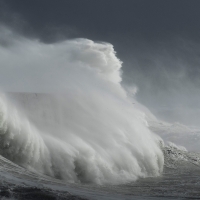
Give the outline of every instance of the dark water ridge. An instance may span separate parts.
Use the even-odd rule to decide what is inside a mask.
[[[51,200],[58,199],[62,200],[63,199],[81,200],[85,198],[82,198],[71,194],[67,191],[65,191],[61,188],[65,187],[66,189],[66,184],[61,181],[39,174],[29,171],[17,165],[1,156],[0,157],[0,195],[1,199],[16,199],[23,200],[28,199],[33,200],[31,199],[44,200],[46,199]],[[60,191],[56,189],[60,187]]]
[[[0,187],[1,192],[0,193],[0,197],[4,198],[13,199],[25,200],[26,199],[33,200],[37,199],[38,200],[54,200],[58,199],[62,200],[66,199],[73,200],[84,200],[84,198],[82,198],[69,194],[71,193],[65,192],[60,193],[52,190],[46,189],[42,189],[35,187],[15,187],[11,189],[9,187],[5,187],[4,186]]]

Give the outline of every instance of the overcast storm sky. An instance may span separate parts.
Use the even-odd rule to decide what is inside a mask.
[[[178,121],[185,123],[198,125],[200,121],[200,33],[200,0],[58,0],[0,0],[0,23],[11,28],[20,34],[30,38],[39,38],[42,42],[51,43],[71,38],[87,38],[96,41],[104,41],[113,44],[118,56],[123,62],[123,85],[135,85],[139,88],[136,98],[158,116],[169,121]]]

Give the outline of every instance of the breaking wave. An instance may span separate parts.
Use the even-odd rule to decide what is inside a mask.
[[[121,85],[121,61],[117,58],[112,45],[107,43],[98,43],[85,39],[68,40],[53,44],[45,44],[37,40],[32,40],[15,35],[10,31],[1,28],[0,41],[0,65],[5,67],[1,68],[0,78],[3,91],[11,91],[16,93],[2,93],[0,97],[0,154],[15,163],[28,169],[71,182],[95,183],[100,184],[118,184],[133,181],[140,177],[157,176],[162,172],[164,159],[161,147],[161,139],[150,131],[144,113],[129,97]]]

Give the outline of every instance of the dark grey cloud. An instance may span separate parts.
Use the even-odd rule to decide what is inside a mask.
[[[161,37],[176,33],[182,34],[197,35],[200,31],[199,21],[200,15],[199,11],[200,3],[198,0],[151,0],[152,1],[146,0],[102,0],[98,1],[88,0],[61,0],[57,1],[53,0],[36,0],[32,1],[22,0],[6,0],[6,4],[12,12],[20,14],[22,18],[26,20],[30,26],[36,32],[40,33],[46,29],[50,30],[50,27],[58,28],[63,27],[69,27],[72,29],[77,30],[80,32],[73,34],[79,36],[92,36],[98,39],[106,39],[106,36],[110,34],[124,35],[145,37]]]

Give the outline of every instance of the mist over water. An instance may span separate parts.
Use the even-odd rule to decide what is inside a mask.
[[[149,130],[145,112],[138,104],[133,104],[134,98],[130,97],[120,83],[122,62],[117,58],[113,46],[107,43],[97,43],[87,39],[75,39],[52,44],[45,44],[37,40],[33,40],[14,34],[11,30],[1,27],[0,38],[0,66],[3,66],[0,75],[1,85],[3,93],[0,98],[0,154],[14,162],[27,168],[48,175],[71,182],[120,184],[134,181],[140,177],[157,176],[162,172],[164,160],[161,148],[162,139]],[[137,91],[134,87],[131,91]]]
[[[124,65],[123,83],[127,85],[134,83],[139,89],[136,97],[138,101],[150,109],[158,118],[171,123],[178,122],[190,126],[195,126],[199,127],[199,122],[200,114],[199,110],[200,106],[199,102],[200,94],[199,70],[200,62],[199,57],[200,45],[199,40],[178,35],[170,35],[170,36],[151,41],[152,40],[137,40],[135,39],[126,41],[126,45],[131,47],[120,57],[125,62]],[[127,49],[125,45],[123,49]]]

